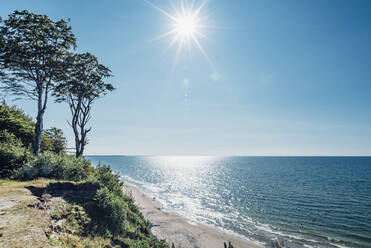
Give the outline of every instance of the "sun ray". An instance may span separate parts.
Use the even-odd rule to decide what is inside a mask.
[[[183,44],[183,40],[181,37],[178,43],[178,46],[176,52],[173,65],[172,64],[171,75],[173,75],[174,74],[176,66],[177,66],[178,58],[179,58],[179,54],[181,50]]]
[[[209,38],[207,36],[196,30],[195,29],[195,33],[200,36],[206,39]]]
[[[198,9],[195,9],[197,10],[193,12],[193,15],[195,18],[198,17],[199,14],[201,10],[204,6],[206,4],[207,0],[203,0],[202,4],[200,5]]]
[[[176,18],[168,13],[162,9],[158,7],[149,1],[145,0],[144,1],[146,2],[151,6],[158,11],[171,19],[171,20],[176,21]]]
[[[167,17],[171,19],[171,29],[168,31],[155,37],[153,40],[161,39],[169,36],[173,36],[169,45],[165,50],[167,50],[174,46],[175,43],[179,44],[176,49],[175,60],[177,61],[181,51],[185,46],[189,51],[192,43],[194,43],[197,48],[210,64],[212,65],[210,59],[205,50],[201,44],[198,38],[207,38],[207,36],[201,31],[209,27],[203,23],[207,16],[201,16],[201,12],[205,6],[208,0],[202,0],[199,6],[196,7],[196,0],[191,0],[189,5],[183,0],[179,0],[181,5],[177,8],[171,1],[171,5],[173,9],[173,13],[172,14],[153,4],[147,0],[145,0],[148,4]]]
[[[212,63],[210,59],[205,51],[199,42],[196,36],[193,35],[191,36],[193,40],[196,44],[200,51],[210,64],[212,65]]]
[[[181,37],[179,34],[176,36],[174,36],[171,42],[168,47],[169,50],[175,43],[180,41]]]
[[[185,11],[184,2],[185,1],[181,0],[181,6],[182,14],[185,15]]]
[[[196,0],[192,0],[190,7],[191,12],[192,12],[194,7],[195,1]]]
[[[172,34],[176,32],[176,30],[171,30],[167,32],[159,35],[151,40],[149,41],[153,41],[158,40],[171,35]]]

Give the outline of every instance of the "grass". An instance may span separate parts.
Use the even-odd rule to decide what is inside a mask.
[[[11,202],[13,204],[11,207],[0,210],[0,247],[59,247],[63,248],[72,247],[109,247],[110,240],[97,237],[82,237],[71,234],[73,230],[77,226],[69,226],[68,233],[60,233],[60,235],[50,236],[51,232],[50,227],[53,222],[52,218],[53,214],[58,212],[61,205],[67,206],[68,209],[69,204],[60,197],[54,197],[51,209],[48,211],[36,208],[35,207],[39,202],[36,195],[26,188],[39,188],[44,187],[49,183],[56,183],[56,180],[39,179],[30,181],[15,181],[0,179],[0,202],[5,203]],[[69,182],[72,185],[79,185],[79,183]]]
[[[128,228],[125,236],[116,236],[101,234],[98,225],[101,217],[94,209],[94,198],[97,188],[94,184],[87,182],[73,182],[42,179],[27,181],[22,181],[0,180],[0,202],[5,203],[12,203],[7,208],[0,210],[0,247],[73,247],[77,248],[90,247],[161,247],[168,247],[156,240],[156,238],[143,227],[149,228],[145,220],[136,207],[131,203],[129,198],[125,204],[129,204],[127,209],[128,213],[126,224]],[[47,197],[50,203],[46,209],[43,205],[45,193],[51,194]]]
[[[46,185],[46,183],[51,181],[52,180],[42,179],[44,178],[40,178],[38,179],[27,181],[19,181],[4,179],[0,179],[0,195],[3,194],[5,194],[11,192],[17,192],[24,189],[25,186],[31,186],[29,185],[38,186]]]
[[[2,235],[0,237],[0,243],[2,247],[50,247],[48,239],[45,235],[44,231],[47,227],[49,219],[47,215],[41,210],[30,207],[28,207],[38,201],[29,191],[28,191],[23,187],[30,185],[42,185],[46,181],[41,179],[27,182],[21,182],[5,180],[0,180],[0,201],[3,203],[12,203],[11,207],[0,210],[0,231]]]

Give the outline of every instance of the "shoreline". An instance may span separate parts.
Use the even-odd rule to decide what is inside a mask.
[[[147,195],[140,189],[136,186],[130,183],[124,182],[124,191],[133,196],[135,202],[145,218],[157,225],[152,228],[152,233],[161,239],[165,239],[171,246],[173,242],[176,248],[212,248],[223,247],[225,241],[228,245],[229,240],[235,248],[259,248],[264,247],[252,241],[243,240],[226,233],[216,228],[199,223],[194,222],[187,218],[176,213],[166,211],[162,210],[162,204],[157,200],[155,200]]]

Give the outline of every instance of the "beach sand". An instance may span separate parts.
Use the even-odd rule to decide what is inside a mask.
[[[230,241],[234,248],[252,248],[263,247],[257,244],[239,239],[225,233],[215,228],[192,222],[186,218],[174,213],[170,213],[162,210],[162,204],[158,201],[146,195],[139,189],[131,184],[125,183],[124,190],[133,196],[137,205],[145,217],[156,225],[160,225],[152,228],[152,232],[161,239],[165,239],[171,245],[173,242],[176,248],[215,248],[224,248],[224,242],[228,243]]]

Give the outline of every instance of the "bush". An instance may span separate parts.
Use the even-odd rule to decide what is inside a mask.
[[[1,130],[0,133],[0,177],[7,178],[11,177],[13,173],[23,166],[30,160],[32,160],[32,156],[31,152],[27,149],[23,147],[21,140],[11,133],[6,130]]]
[[[81,157],[77,158],[71,155],[63,154],[56,154],[52,152],[44,152],[39,155],[39,157],[32,160],[24,164],[23,164],[21,168],[17,170],[13,177],[16,179],[24,180],[25,179],[32,179],[38,177],[42,177],[62,180],[66,180],[77,181],[86,180],[93,172],[93,168],[88,160]]]
[[[10,107],[3,101],[0,107],[0,178],[27,179],[32,179],[39,176],[51,177],[51,178],[72,180],[76,181],[86,179],[88,175],[90,164],[85,160],[75,160],[68,156],[56,157],[45,152],[50,151],[61,154],[65,150],[66,140],[61,129],[51,128],[45,131],[42,136],[41,146],[41,150],[45,155],[41,155],[39,159],[34,159],[31,152],[32,145],[34,138],[34,131],[35,123],[21,110],[14,106]],[[90,169],[91,174],[92,168]]]
[[[94,199],[96,204],[93,216],[99,216],[96,226],[100,228],[99,232],[108,235],[108,238],[112,236],[116,238],[121,237],[121,240],[125,243],[127,247],[150,248],[167,248],[169,247],[164,240],[160,240],[151,233],[148,221],[144,219],[144,217],[134,203],[133,198],[126,195],[117,194],[113,191],[109,190],[106,186],[102,186],[98,191]],[[123,240],[122,237],[126,237]]]
[[[0,131],[6,130],[10,133],[14,134],[18,138],[19,138],[24,146],[28,147],[32,145],[34,138],[34,123],[31,117],[27,116],[23,111],[19,109],[14,106],[10,107],[3,101],[0,107]]]
[[[22,145],[27,148],[31,148],[34,142],[34,138],[35,122],[20,109],[15,106],[9,106],[3,101],[0,106],[0,131],[6,131],[12,134],[21,141]],[[56,153],[60,153],[66,150],[66,140],[62,130],[54,127],[51,127],[43,132],[41,141],[40,152],[51,151]]]
[[[123,193],[122,188],[123,184],[120,180],[119,175],[112,172],[112,171],[109,166],[102,165],[98,165],[95,169],[94,174],[94,178],[93,176],[92,181],[94,181],[98,183],[101,187],[107,187],[109,191],[110,191],[119,196],[123,196]]]
[[[58,154],[65,152],[66,148],[67,141],[62,130],[55,127],[51,127],[43,132],[42,136],[42,140],[40,148],[40,152],[51,151]]]
[[[169,248],[165,240],[160,240],[156,237],[153,234],[150,238],[146,239],[128,240],[125,242],[127,246],[127,247],[136,248]]]
[[[83,158],[77,158],[72,155],[62,154],[56,154],[52,152],[43,152],[36,161],[35,168],[39,169],[41,178],[42,177],[65,180],[79,181],[87,179],[92,172],[93,168],[90,164],[90,162]]]
[[[75,204],[74,205],[70,205],[67,211],[67,219],[68,223],[72,226],[73,230],[79,234],[84,234],[86,230],[86,228],[90,223],[91,220],[85,211],[83,207]]]
[[[99,227],[101,232],[111,234],[115,237],[124,234],[126,229],[125,227],[125,223],[127,219],[127,215],[126,215],[128,211],[127,204],[124,199],[108,189],[106,186],[104,186],[98,190],[95,199],[97,206],[96,212],[98,213],[101,218],[99,218],[97,223]]]

